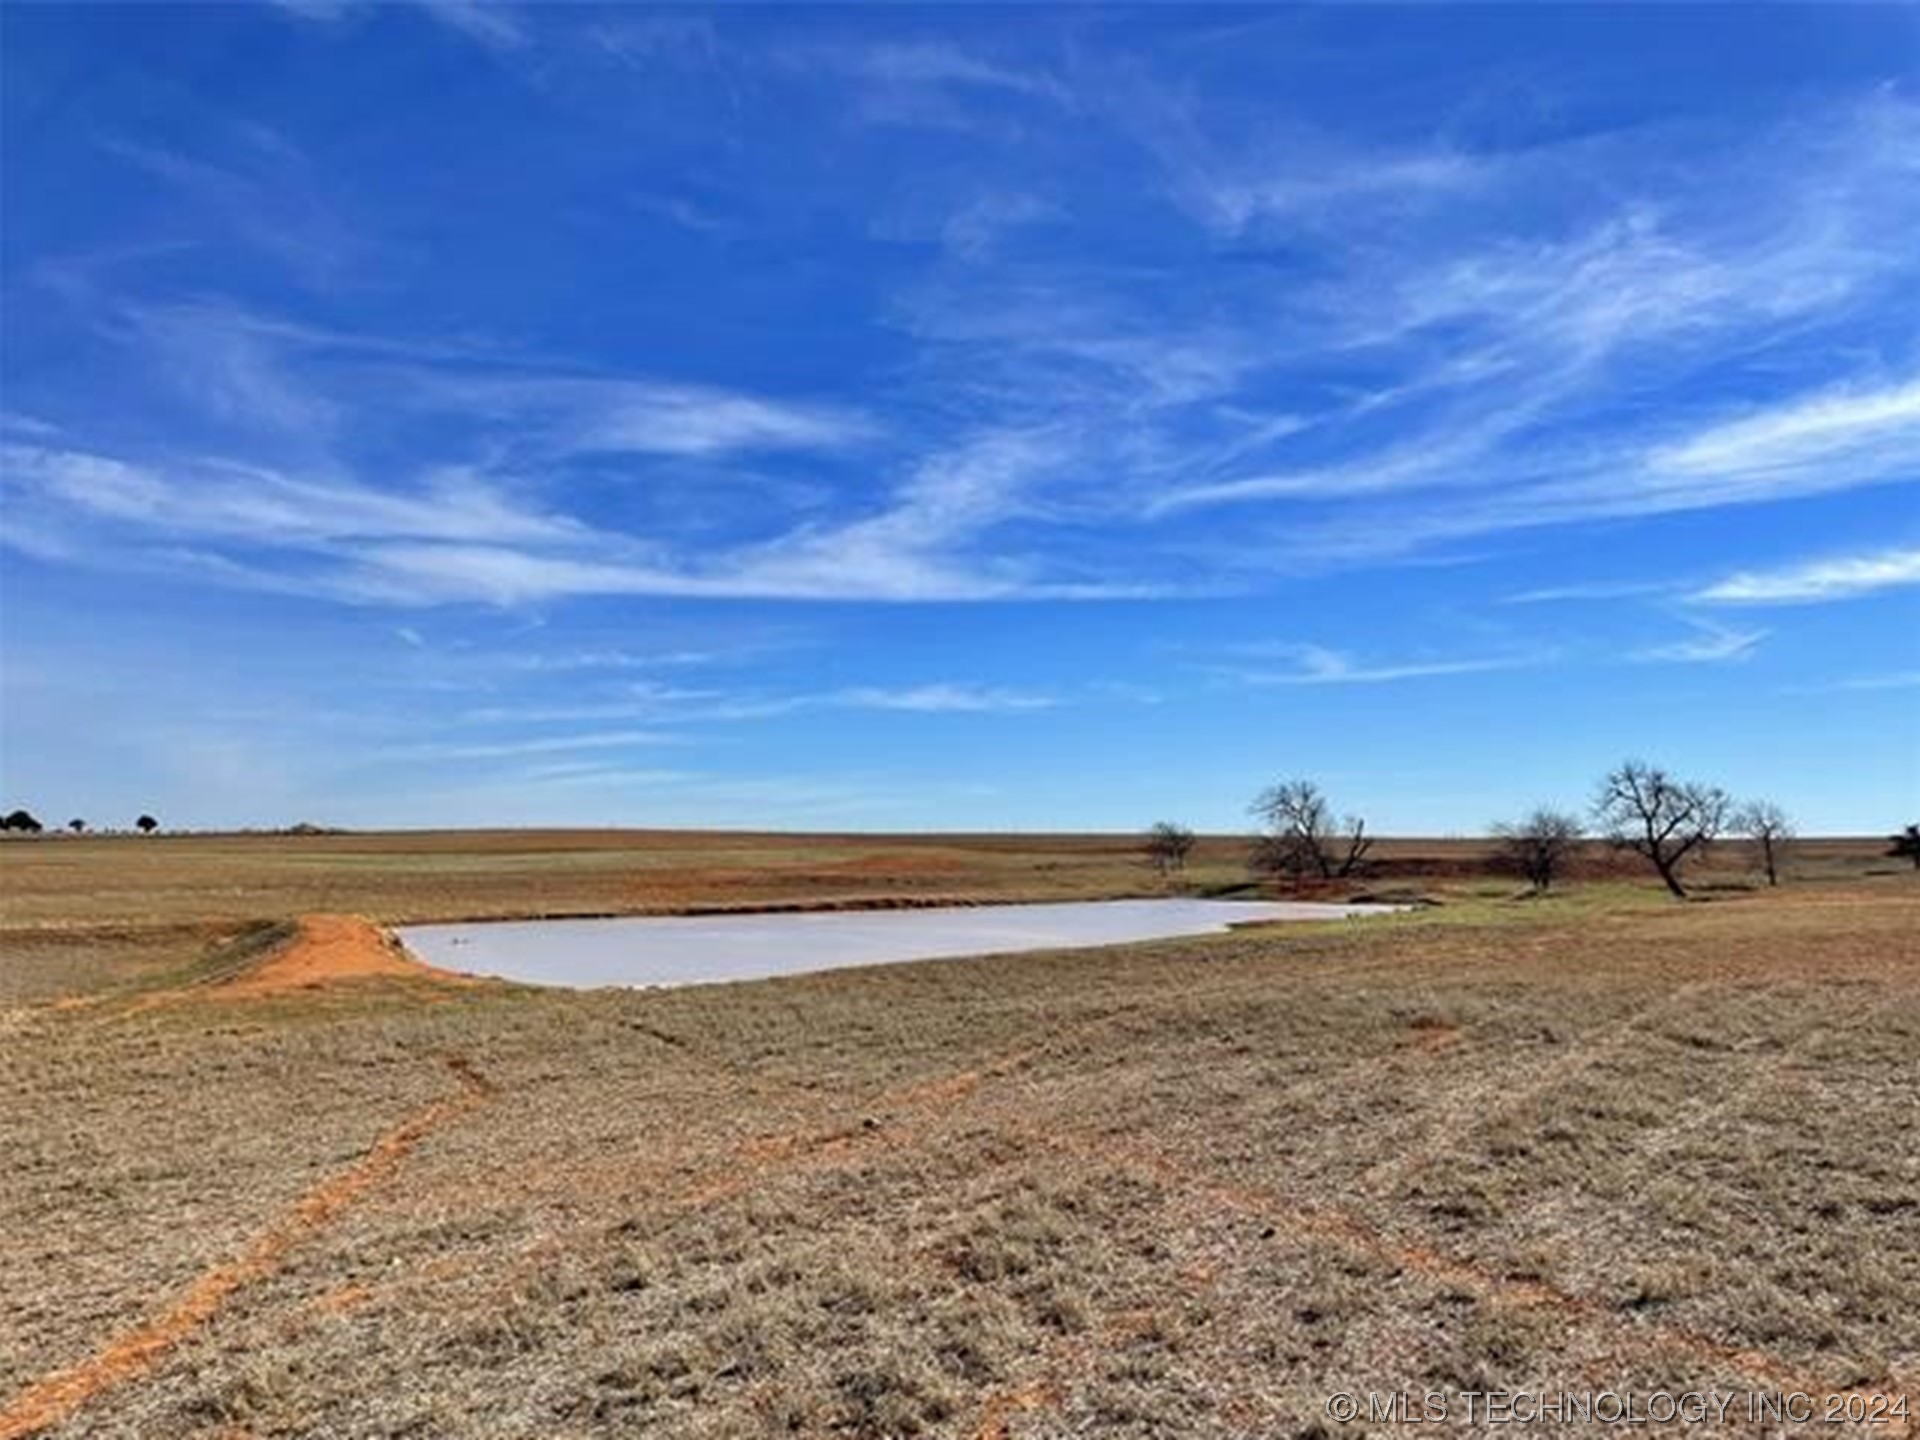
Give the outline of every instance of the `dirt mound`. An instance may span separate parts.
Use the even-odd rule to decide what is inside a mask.
[[[412,958],[392,936],[362,917],[343,915],[310,915],[299,918],[295,935],[287,945],[258,964],[213,987],[207,994],[220,998],[250,998],[320,987],[340,980],[379,977],[426,979],[458,984],[470,983],[470,978],[429,966]]]

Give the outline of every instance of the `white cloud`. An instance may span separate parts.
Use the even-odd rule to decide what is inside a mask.
[[[331,23],[340,19],[351,9],[353,0],[270,0],[271,7],[306,20]]]
[[[1053,697],[1033,693],[954,683],[935,683],[899,689],[876,687],[856,687],[825,697],[829,704],[858,708],[934,713],[975,713],[1028,711],[1049,708],[1057,703]]]
[[[1209,667],[1218,673],[1248,684],[1263,686],[1292,686],[1388,683],[1403,680],[1472,674],[1525,667],[1543,662],[1546,657],[1539,654],[1427,659],[1388,663],[1361,663],[1339,650],[1308,643],[1274,642],[1241,648],[1242,653],[1273,656],[1293,661],[1292,669],[1279,670],[1261,667]]]
[[[1866,445],[1896,446],[1882,457],[1885,463],[1920,465],[1920,377],[1884,389],[1835,391],[1797,398],[1742,419],[1713,427],[1683,441],[1656,450],[1650,459],[1655,469],[1709,475],[1775,470],[1826,461],[1836,454]]]
[[[490,742],[446,744],[438,743],[389,750],[376,757],[383,761],[421,762],[483,760],[545,755],[586,750],[623,749],[681,743],[681,737],[645,730],[620,730],[525,738]]]
[[[1247,463],[1206,445],[1135,494],[1142,516],[1157,520],[1227,505],[1313,511],[1307,522],[1276,531],[1279,552],[1328,564],[1401,553],[1455,539],[1517,528],[1770,501],[1917,478],[1920,468],[1920,382],[1865,368],[1853,383],[1801,391],[1731,418],[1685,396],[1725,389],[1724,366],[1805,329],[1871,317],[1920,279],[1913,251],[1884,238],[1920,226],[1920,110],[1883,97],[1854,110],[1794,124],[1721,158],[1722,173],[1753,180],[1737,211],[1630,199],[1578,230],[1543,240],[1463,222],[1438,245],[1417,225],[1399,240],[1352,233],[1335,277],[1291,292],[1291,306],[1264,317],[1294,366],[1384,365],[1392,378],[1358,399],[1322,405]]]
[[[464,37],[489,48],[503,51],[518,48],[528,43],[528,35],[514,7],[503,0],[412,0],[418,7],[440,23]]]
[[[878,426],[857,407],[768,396],[648,377],[583,373],[576,368],[497,352],[478,344],[414,341],[297,325],[228,304],[207,302],[116,305],[89,294],[103,331],[138,348],[151,370],[210,419],[260,432],[276,430],[311,449],[347,420],[417,413],[459,428],[469,439],[503,451],[548,457],[625,454],[712,459],[745,453],[843,450],[874,438]]]
[[[290,369],[281,338],[221,308],[199,305],[131,306],[111,321],[125,339],[140,349],[156,376],[197,410],[227,427],[259,432],[272,430],[316,439],[333,433],[340,409],[325,393],[305,383]]]
[[[1177,91],[1155,79],[1144,66],[1108,67],[1088,89],[1088,100],[1157,163],[1167,197],[1196,222],[1225,237],[1236,238],[1267,219],[1292,227],[1376,221],[1439,201],[1481,193],[1500,175],[1499,159],[1474,155],[1436,143],[1360,148],[1340,134],[1241,110],[1222,118],[1211,113],[1190,92]]]
[[[941,681],[908,686],[865,685],[812,693],[730,695],[717,689],[676,687],[644,683],[625,687],[626,699],[589,704],[550,706],[486,706],[456,715],[460,723],[482,725],[537,724],[635,719],[682,726],[758,721],[783,717],[802,710],[847,709],[918,714],[976,714],[1029,712],[1053,708],[1061,702],[1054,695],[967,682]]]
[[[1323,140],[1310,143],[1312,152],[1304,164],[1296,156],[1217,163],[1211,168],[1188,168],[1175,180],[1175,191],[1208,225],[1236,236],[1259,221],[1317,221],[1336,211],[1350,215],[1358,209],[1398,209],[1483,193],[1496,182],[1499,167],[1496,161],[1440,150],[1361,156]]]
[[[989,61],[956,45],[943,42],[878,44],[841,53],[842,64],[870,78],[900,87],[932,86],[956,86],[996,90],[1068,104],[1071,95],[1056,78],[1036,70],[1023,70]]]
[[[1920,688],[1920,669],[1844,678],[1820,684],[1794,687],[1794,693],[1869,692],[1889,691]]]
[[[733,650],[679,650],[639,651],[627,649],[590,649],[552,653],[530,652],[498,657],[498,663],[510,669],[533,672],[562,672],[604,670],[623,670],[714,665],[737,661],[756,653],[759,647],[743,646]]]
[[[969,260],[980,261],[991,257],[1001,236],[1009,231],[1059,217],[1059,206],[1030,194],[991,192],[979,195],[948,216],[941,228],[941,240],[949,252]]]
[[[85,554],[94,564],[188,572],[241,585],[396,606],[466,602],[514,605],[587,595],[894,601],[970,601],[1027,598],[1078,599],[1147,593],[1145,588],[1078,579],[1012,556],[982,557],[975,544],[985,533],[1035,507],[1029,487],[1056,455],[1041,439],[1014,434],[986,436],[918,466],[875,514],[831,525],[799,524],[772,541],[692,551],[673,551],[541,506],[489,475],[452,468],[421,477],[405,492],[330,476],[313,478],[213,461],[162,469],[86,452],[19,444],[0,446],[0,473],[9,499],[3,532],[10,544],[42,553]],[[275,550],[305,557],[296,565]]]
[[[25,437],[37,440],[46,440],[58,436],[60,427],[36,417],[18,412],[0,410],[0,433]]]
[[[714,599],[848,600],[910,602],[1097,598],[1118,593],[1093,585],[1059,584],[1013,574],[976,571],[962,563],[850,541],[843,567],[837,567],[832,542],[808,538],[806,564],[743,554],[714,557],[694,568],[540,553],[510,546],[400,543],[364,546],[353,552],[352,566],[319,587],[349,598],[399,604],[429,604],[473,601],[509,605],[584,596],[645,596]]]
[[[1691,637],[1641,649],[1632,653],[1628,658],[1642,663],[1718,663],[1748,659],[1769,632],[1762,630],[1741,630],[1690,616],[1680,616],[1695,631]]]
[[[580,785],[598,788],[610,785],[673,785],[696,781],[701,778],[698,773],[681,770],[611,766],[596,761],[533,765],[514,772],[514,779],[540,785]]]
[[[874,43],[833,41],[795,45],[777,56],[789,69],[812,76],[830,75],[853,115],[873,125],[948,130],[994,140],[1014,140],[1024,133],[1020,112],[1038,103],[1053,111],[1073,110],[1077,102],[1073,90],[1043,68],[1000,61],[957,43],[945,39]]]
[[[1545,587],[1504,596],[1501,603],[1518,605],[1629,598],[1667,593],[1676,588],[1671,580],[1643,581],[1589,582]]]
[[[478,476],[456,470],[433,474],[415,494],[376,489],[348,480],[298,478],[269,470],[212,462],[166,471],[85,452],[9,444],[0,447],[0,476],[16,501],[38,500],[101,522],[168,535],[244,541],[251,546],[286,546],[324,549],[342,542],[403,538],[450,542],[571,542],[588,533],[575,521],[526,507]]]
[[[687,12],[629,10],[622,11],[615,20],[588,28],[583,37],[607,56],[631,68],[645,70],[661,60],[694,57],[710,63],[723,53],[718,30],[708,16]]]
[[[71,441],[63,476],[36,462],[34,513],[10,519],[11,544],[75,555],[105,531],[98,563],[170,564],[209,577],[378,604],[531,603],[585,595],[912,601],[1141,597],[1228,588],[1520,528],[1776,500],[1916,477],[1920,384],[1863,359],[1856,383],[1807,382],[1759,411],[1688,399],[1741,393],[1720,369],[1793,330],[1852,318],[1916,268],[1910,249],[1880,239],[1920,209],[1913,109],[1889,102],[1802,122],[1716,156],[1726,174],[1767,178],[1739,213],[1626,187],[1604,204],[1572,203],[1532,172],[1432,145],[1352,153],[1308,146],[1197,151],[1228,229],[1292,210],[1325,212],[1310,278],[1263,285],[1209,266],[1200,282],[1144,264],[939,263],[889,314],[915,350],[895,388],[798,397],[583,370],[560,357],[514,357],[455,342],[425,344],[290,325],[205,302],[121,307],[102,328],[134,342],[253,463],[198,462]],[[1057,80],[949,46],[908,44],[851,50],[836,63],[891,85],[1052,95]],[[1510,182],[1559,204],[1549,224],[1491,223],[1477,211],[1383,229],[1364,192],[1445,202]],[[998,227],[1043,213],[1018,178],[963,191],[993,199],[946,238],[984,256]],[[344,461],[425,434],[450,467],[390,477]],[[262,563],[248,539],[306,551],[310,564]],[[190,185],[205,179],[165,155],[152,164]],[[1208,526],[1206,511],[1245,509],[1244,523]]]
[[[474,417],[511,417],[518,426],[535,425],[552,449],[560,453],[622,453],[701,457],[756,450],[840,449],[871,436],[873,427],[861,416],[841,408],[790,403],[708,388],[647,381],[549,377],[478,377],[441,372],[417,377],[420,394],[440,408]]]
[[[1740,605],[1796,604],[1846,600],[1891,588],[1920,585],[1920,548],[1904,548],[1863,555],[1823,558],[1774,570],[1737,573],[1694,593],[1690,598],[1698,603]]]

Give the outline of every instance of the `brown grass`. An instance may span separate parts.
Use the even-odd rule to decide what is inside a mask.
[[[651,831],[480,831],[282,835],[50,836],[0,838],[0,926],[19,935],[238,924],[309,913],[354,913],[384,925],[460,919],[680,912],[687,910],[1043,900],[1164,893],[1169,885],[1145,863],[1136,837],[1069,835],[973,836],[804,835]],[[1377,846],[1375,886],[1395,887],[1408,878],[1485,880],[1489,846],[1477,840],[1385,840]],[[1879,865],[1884,841],[1816,840],[1798,844],[1792,864],[1801,877],[1845,877]],[[1244,884],[1248,843],[1244,836],[1203,837],[1186,872],[1169,883],[1191,889]],[[1590,845],[1574,866],[1579,877],[1638,877],[1631,861]],[[1728,845],[1720,861],[1727,879],[1751,880],[1750,856]]]
[[[459,1096],[424,1107],[379,1137],[364,1157],[307,1191],[287,1213],[251,1239],[237,1258],[206,1270],[166,1310],[119,1335],[80,1365],[51,1374],[29,1385],[0,1414],[0,1440],[16,1440],[54,1427],[104,1390],[138,1378],[189,1335],[218,1316],[236,1292],[274,1272],[292,1245],[329,1223],[364,1192],[385,1179],[427,1135],[492,1094],[492,1087],[470,1064],[456,1058],[448,1063],[463,1087]]]
[[[1913,1391],[1920,1354],[1920,886],[1858,854],[1782,891],[1724,890],[1682,906],[1641,885],[1592,884],[1523,904],[1505,881],[1426,877],[1442,908],[1382,921],[1250,931],[1105,950],[836,972],[752,985],[593,995],[415,984],[391,975],[217,1005],[218,980],[269,959],[283,934],[175,908],[166,928],[90,929],[79,889],[27,895],[37,972],[63,953],[95,1004],[14,1003],[1,1051],[0,1435],[130,1436],[1043,1435],[1329,1435],[1328,1393],[1444,1388]],[[962,860],[976,876],[1063,853],[1041,848]],[[845,853],[795,860],[790,840],[775,869],[840,866]],[[335,909],[380,912],[336,876]],[[472,1067],[449,1098],[445,1055]]]

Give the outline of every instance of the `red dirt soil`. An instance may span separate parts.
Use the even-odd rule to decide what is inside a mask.
[[[317,914],[301,917],[295,939],[265,961],[210,989],[208,995],[222,999],[248,999],[316,988],[342,980],[381,977],[428,979],[451,984],[472,984],[472,978],[429,966],[411,957],[392,937],[368,920],[357,916]]]

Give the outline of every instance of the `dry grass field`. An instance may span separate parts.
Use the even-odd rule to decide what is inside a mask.
[[[1386,1433],[1325,1416],[1333,1392],[1477,1390],[1913,1393],[1920,1379],[1920,879],[1847,844],[1809,848],[1788,887],[1752,890],[1734,869],[1681,905],[1640,879],[1592,878],[1541,901],[1475,871],[1473,846],[1387,846],[1385,868],[1445,903],[1401,916],[1088,951],[941,962],[672,991],[569,993],[380,973],[309,988],[253,984],[305,912],[352,912],[390,921],[463,916],[1151,893],[1126,840],[509,834],[8,842],[0,859],[0,1435],[152,1437],[1291,1436]],[[1234,884],[1242,851],[1226,840],[1204,846],[1192,884]]]

